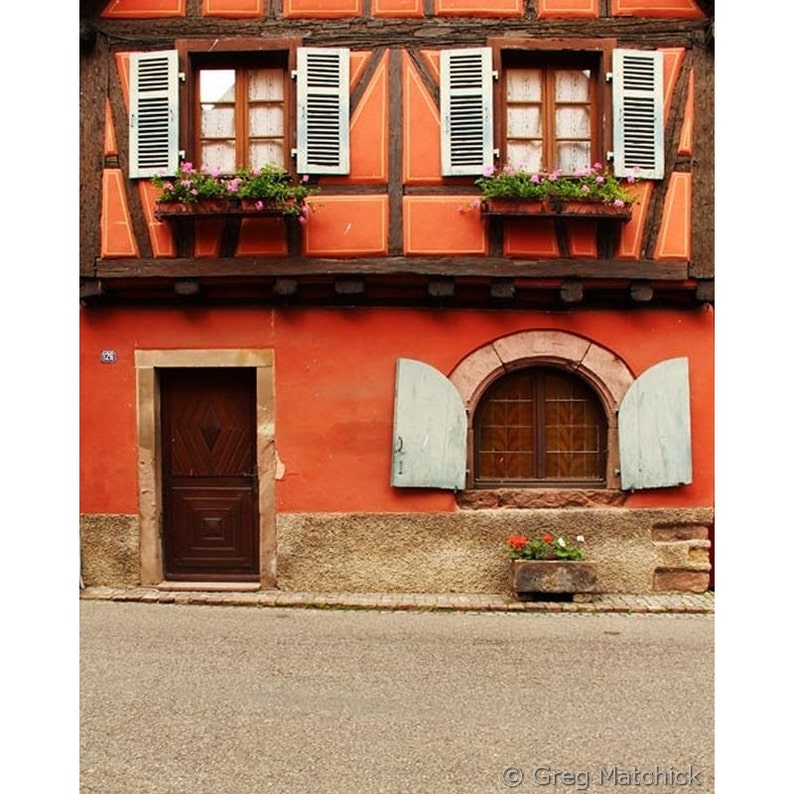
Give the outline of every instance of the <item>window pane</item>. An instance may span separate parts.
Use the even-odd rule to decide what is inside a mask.
[[[558,70],[555,75],[555,98],[557,102],[585,102],[589,101],[590,93],[590,82],[591,74],[590,70]]]
[[[539,102],[541,99],[541,69],[511,69],[506,72],[507,88],[507,102]]]
[[[569,139],[590,140],[590,118],[588,109],[581,107],[564,107],[556,109],[556,139]]]
[[[235,116],[234,107],[205,105],[201,110],[201,125],[200,129],[202,138],[234,138],[235,134]]]
[[[280,167],[286,167],[284,147],[282,141],[252,141],[249,146],[249,163],[255,168],[267,165],[274,165]]]
[[[235,71],[231,69],[203,69],[199,71],[200,103],[235,103]]]
[[[532,142],[508,142],[507,149],[507,162],[515,166],[520,166],[526,170],[533,172],[541,171],[542,165],[542,146],[540,141]]]
[[[590,141],[585,142],[562,142],[557,144],[557,157],[556,168],[566,173],[572,173],[585,169],[591,165],[591,154]]]
[[[206,141],[202,144],[201,153],[201,163],[213,169],[220,169],[222,173],[231,174],[236,170],[235,151],[235,145],[234,141]]]
[[[507,108],[507,136],[512,139],[521,138],[540,138],[542,135],[542,119],[540,108],[536,106],[515,106]]]
[[[279,69],[259,69],[248,71],[248,99],[253,102],[262,101],[283,101],[284,97],[283,72]]]
[[[283,108],[280,106],[263,106],[253,106],[249,108],[249,135],[252,137],[283,137],[284,133],[284,127]]]

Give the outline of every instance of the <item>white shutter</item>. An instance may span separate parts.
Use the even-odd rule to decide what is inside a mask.
[[[661,362],[645,371],[628,389],[619,408],[618,419],[621,488],[627,490],[673,486],[692,483],[692,462],[688,362],[687,358],[676,358]]]
[[[663,55],[660,51],[614,50],[613,58],[614,173],[622,177],[634,175],[647,179],[663,179],[664,170]]]
[[[309,174],[348,174],[350,170],[349,143],[349,50],[345,48],[298,48],[297,93],[297,172]]]
[[[441,50],[441,80],[440,84],[442,172],[443,176],[466,175],[482,175],[485,165],[493,165],[493,83],[492,52],[490,48]]]
[[[391,485],[397,487],[431,487],[461,491],[465,486],[466,450],[466,413],[460,394],[451,382],[440,372],[428,364],[410,359],[398,359],[395,392]]]
[[[130,57],[129,176],[133,178],[151,177],[159,173],[166,174],[176,174],[179,161],[178,138],[178,53],[174,50],[146,53],[132,53]]]

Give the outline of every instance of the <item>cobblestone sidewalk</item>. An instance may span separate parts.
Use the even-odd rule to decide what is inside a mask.
[[[632,595],[620,594],[603,594],[576,597],[574,602],[550,601],[519,602],[504,594],[435,594],[302,593],[275,591],[259,591],[243,592],[147,588],[120,589],[101,587],[91,587],[80,590],[80,599],[147,603],[274,607],[361,609],[386,610],[549,612],[604,613],[714,613],[714,593],[676,593]]]

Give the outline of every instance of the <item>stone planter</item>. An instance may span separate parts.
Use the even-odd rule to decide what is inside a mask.
[[[512,560],[510,574],[512,590],[518,600],[542,600],[543,595],[560,595],[596,592],[596,567],[594,563],[583,561],[561,560]]]

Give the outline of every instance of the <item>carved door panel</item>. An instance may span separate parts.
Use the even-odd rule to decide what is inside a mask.
[[[259,579],[258,550],[258,486],[256,472],[256,415],[254,370],[228,368],[192,369],[164,369],[160,371],[164,571],[167,580],[247,581]]]

